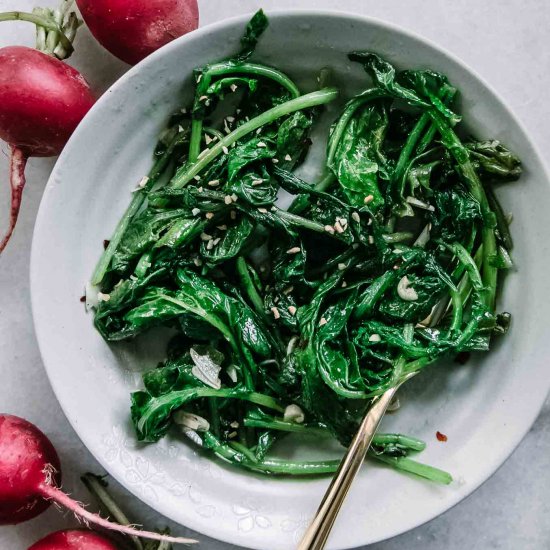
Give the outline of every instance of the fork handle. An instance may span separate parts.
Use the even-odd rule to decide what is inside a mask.
[[[398,387],[392,387],[374,400],[361,425],[340,464],[311,524],[308,528],[299,545],[297,550],[322,550],[324,547],[343,502],[356,475],[363,462],[379,424]]]

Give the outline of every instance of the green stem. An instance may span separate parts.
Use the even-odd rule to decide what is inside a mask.
[[[398,470],[407,472],[434,482],[447,485],[451,483],[453,479],[449,473],[439,469],[410,459],[405,457],[389,457],[384,455],[376,454],[369,450],[369,456],[389,465]]]
[[[100,285],[109,267],[110,262],[118,247],[131,221],[138,212],[143,204],[149,192],[157,180],[167,167],[174,149],[178,142],[179,137],[176,135],[171,142],[162,156],[154,164],[149,173],[149,180],[143,189],[134,192],[130,204],[123,216],[118,223],[107,247],[100,258],[92,276],[91,283],[94,285]]]
[[[484,260],[482,266],[482,275],[483,283],[486,288],[483,298],[485,305],[491,309],[494,309],[496,294],[498,271],[491,262],[497,251],[494,229],[495,223],[495,216],[490,207],[486,194],[473,164],[470,159],[468,151],[454,131],[447,123],[444,117],[436,109],[431,109],[429,113],[438,129],[444,144],[454,157],[459,174],[468,186],[471,193],[480,205],[483,221],[482,238],[484,249]]]
[[[58,35],[60,42],[67,52],[73,52],[73,47],[70,41],[61,29],[59,25],[52,19],[32,13],[17,11],[12,11],[10,12],[0,13],[0,22],[7,21],[24,21],[32,23],[48,31],[58,33]],[[47,38],[46,40],[46,46],[47,44]]]
[[[239,256],[236,262],[237,272],[241,281],[241,283],[257,313],[262,317],[265,317],[264,304],[262,299],[258,292],[250,275],[246,260],[241,256]]]
[[[212,450],[221,458],[236,465],[244,467],[253,471],[258,471],[266,473],[286,475],[317,475],[334,473],[338,468],[341,461],[337,459],[320,461],[291,461],[283,459],[270,458],[260,462],[250,459],[247,453],[222,443],[209,432],[203,434],[205,445]],[[385,463],[398,470],[407,472],[438,483],[449,484],[453,478],[448,473],[438,469],[412,460],[404,457],[396,458],[378,454],[371,450],[368,454],[369,457]]]
[[[328,103],[336,98],[339,93],[334,87],[313,92],[288,101],[282,104],[278,105],[245,123],[240,126],[207,151],[198,161],[191,165],[182,173],[173,178],[170,184],[172,188],[181,188],[186,185],[197,175],[226,149],[248,134],[265,125],[279,118],[297,111]]]
[[[296,98],[300,96],[300,91],[290,78],[283,73],[273,68],[253,63],[230,64],[222,62],[221,63],[210,65],[207,70],[203,74],[202,84],[201,89],[206,90],[209,86],[212,78],[222,76],[229,74],[249,74],[271,79],[289,91],[292,97]]]
[[[398,186],[397,193],[398,197],[403,198],[405,183],[405,178],[410,158],[421,136],[431,119],[429,113],[423,113],[408,137],[402,149],[392,176],[392,184]]]
[[[196,162],[200,153],[200,149],[202,140],[202,133],[203,123],[202,119],[197,119],[193,118],[191,126],[191,135],[190,139],[189,148],[188,163],[191,165]]]
[[[286,422],[286,421],[274,418],[267,420],[245,417],[244,420],[244,425],[248,427],[252,427],[277,430],[286,432],[308,434],[321,436],[329,433],[327,429],[317,426],[311,426],[304,424],[300,424],[293,422]]]

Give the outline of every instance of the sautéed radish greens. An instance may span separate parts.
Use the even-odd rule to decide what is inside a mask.
[[[351,52],[348,58],[364,67],[366,90],[348,101],[327,136],[325,177],[313,185],[294,173],[309,151],[311,131],[325,105],[335,100],[340,91],[328,86],[304,95],[285,73],[249,59],[268,22],[261,10],[248,23],[238,55],[194,70],[194,103],[173,115],[154,152],[154,164],[149,175],[142,180],[94,272],[90,289],[99,289],[94,325],[108,343],[134,338],[156,326],[168,326],[175,332],[163,363],[143,375],[144,390],[132,394],[131,415],[139,441],[155,442],[176,424],[197,444],[236,466],[267,474],[322,474],[336,471],[338,460],[291,461],[273,457],[273,446],[292,432],[315,438],[335,437],[342,445],[348,445],[372,399],[407,375],[440,359],[474,351],[488,351],[492,336],[506,332],[511,316],[494,310],[501,272],[512,266],[509,224],[493,193],[493,184],[519,178],[521,161],[500,142],[459,138],[460,116],[453,107],[457,91],[444,75],[427,70],[398,70],[373,52]],[[451,475],[411,459],[410,455],[424,449],[424,442],[403,434],[376,434],[368,456],[402,470],[437,482],[450,483]],[[282,189],[294,197],[289,209],[279,208],[277,198]],[[214,111],[231,110],[219,123]]]

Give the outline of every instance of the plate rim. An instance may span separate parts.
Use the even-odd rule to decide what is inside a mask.
[[[44,335],[38,320],[37,287],[40,283],[37,255],[39,235],[46,218],[46,198],[50,189],[54,187],[56,173],[64,163],[72,144],[78,140],[80,134],[88,119],[106,103],[111,92],[121,87],[144,67],[155,62],[172,49],[179,48],[187,42],[198,39],[205,35],[237,25],[245,26],[253,12],[242,14],[203,26],[167,44],[131,68],[114,82],[99,98],[72,135],[55,164],[44,190],[33,230],[29,270],[32,319],[41,358],[52,390],[67,420],[88,451],[116,481],[139,500],[154,510],[177,523],[204,535],[224,542],[253,549],[262,550],[260,546],[250,545],[235,533],[216,529],[214,525],[208,532],[189,513],[184,524],[160,503],[156,503],[141,494],[129,483],[112,473],[112,467],[101,454],[95,451],[89,437],[81,433],[76,419],[69,412],[60,398],[61,388],[55,381],[54,368],[46,359]],[[264,11],[269,18],[300,17],[326,17],[358,22],[377,26],[384,30],[397,33],[433,49],[469,74],[483,86],[517,126],[540,166],[544,185],[550,187],[550,173],[536,141],[532,139],[523,122],[497,91],[475,70],[459,57],[432,40],[412,30],[390,21],[349,11],[330,9],[280,9]],[[537,406],[531,407],[531,413],[522,430],[518,430],[505,450],[501,451],[496,459],[479,470],[477,478],[464,492],[454,494],[442,504],[440,511],[434,515],[430,512],[416,515],[414,520],[404,523],[383,538],[366,539],[361,545],[374,543],[390,539],[429,522],[451,509],[469,496],[498,471],[522,441],[539,415],[550,389],[550,376],[538,393],[543,396]],[[352,548],[344,542],[330,546],[336,550],[344,550]]]

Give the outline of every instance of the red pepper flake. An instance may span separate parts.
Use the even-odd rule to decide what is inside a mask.
[[[111,241],[106,239],[103,241],[103,245],[104,249],[107,249],[108,245],[109,247],[110,242]]]
[[[85,303],[86,301],[86,296],[84,295],[80,297],[80,301],[81,303]]]
[[[436,437],[438,441],[442,442],[446,442],[448,439],[448,437],[444,434],[438,431],[436,433]]]

